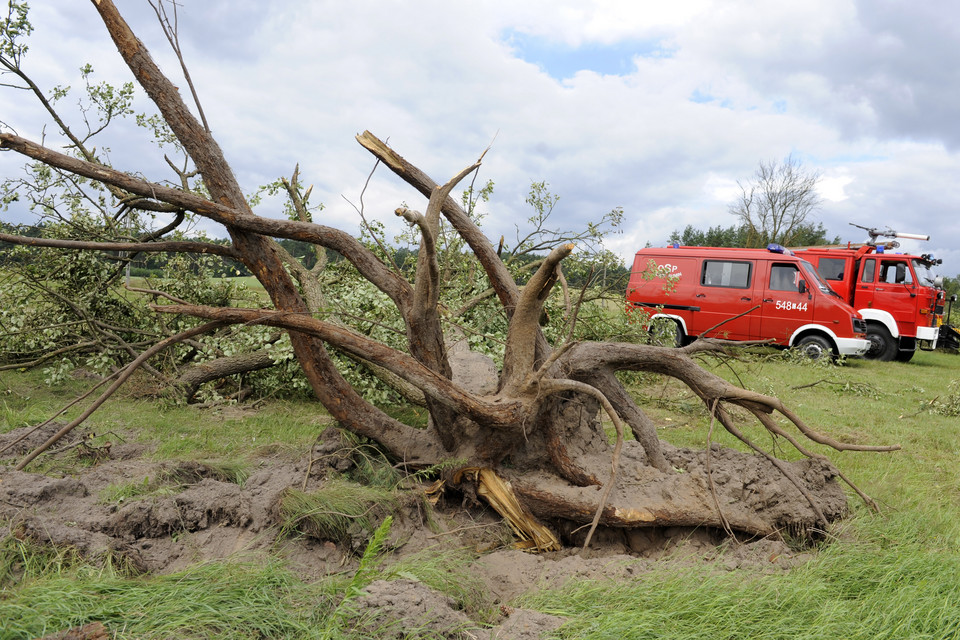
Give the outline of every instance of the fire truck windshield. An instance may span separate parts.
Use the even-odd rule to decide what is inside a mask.
[[[822,293],[836,297],[841,298],[822,278],[819,273],[810,262],[800,259],[808,278],[817,284],[817,286]]]
[[[936,286],[935,282],[936,276],[930,269],[928,265],[924,264],[921,260],[913,259],[912,264],[917,277],[918,282],[921,286],[934,287]]]

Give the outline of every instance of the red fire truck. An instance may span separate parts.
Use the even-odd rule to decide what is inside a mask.
[[[651,314],[651,320],[666,319],[673,323],[678,346],[698,337],[713,337],[740,341],[767,340],[784,347],[799,347],[811,357],[863,354],[869,346],[863,319],[830,289],[810,263],[778,247],[766,249],[747,249],[673,246],[666,248],[648,248],[637,251],[626,295],[627,307],[646,308]]]
[[[864,357],[886,361],[909,361],[917,349],[932,350],[936,347],[943,318],[944,299],[943,280],[931,272],[931,268],[943,263],[929,254],[911,255],[892,252],[900,246],[895,240],[878,243],[880,237],[929,240],[929,236],[861,227],[868,232],[870,239],[862,245],[847,244],[841,247],[809,247],[795,250],[797,254],[812,263],[831,288],[860,314],[867,323],[867,336],[871,345]]]

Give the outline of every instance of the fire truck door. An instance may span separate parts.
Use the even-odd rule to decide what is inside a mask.
[[[860,271],[856,284],[853,306],[857,309],[870,308],[873,306],[876,275],[876,259],[871,257],[862,260]]]
[[[874,304],[878,305],[882,296],[883,308],[892,314],[902,335],[912,336],[916,335],[917,293],[917,287],[909,262],[902,257],[892,257],[890,258],[878,258],[878,275],[875,287],[875,295]]]

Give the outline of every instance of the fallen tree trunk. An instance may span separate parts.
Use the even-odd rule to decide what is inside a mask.
[[[191,366],[184,370],[174,383],[178,395],[183,395],[188,402],[192,400],[199,389],[205,383],[237,375],[266,369],[275,366],[274,354],[267,350],[261,350],[253,352],[219,358]]]

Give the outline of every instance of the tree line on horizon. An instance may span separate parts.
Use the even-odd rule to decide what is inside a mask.
[[[689,246],[720,247],[762,248],[773,242],[786,246],[812,246],[841,244],[842,240],[839,236],[829,237],[826,229],[821,222],[802,224],[793,229],[789,235],[777,237],[768,230],[755,228],[746,223],[736,224],[725,227],[719,225],[703,230],[688,224],[682,231],[674,230],[669,237],[669,243]]]

